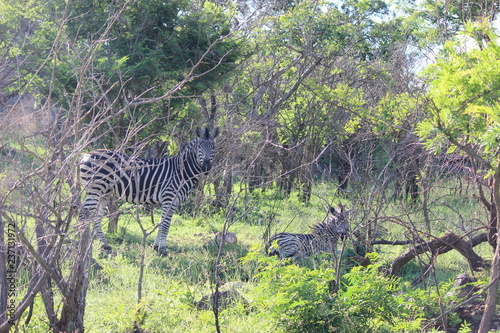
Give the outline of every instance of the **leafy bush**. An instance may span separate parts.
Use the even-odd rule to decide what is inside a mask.
[[[261,270],[258,274],[259,283],[256,290],[261,296],[256,300],[257,306],[264,316],[270,316],[278,329],[289,332],[419,332],[424,315],[423,307],[417,305],[421,300],[412,299],[404,290],[405,285],[400,283],[400,278],[387,276],[380,272],[380,263],[366,267],[355,267],[341,278],[340,283],[337,287],[335,270],[324,265],[315,269],[299,267],[293,263],[265,257],[252,253],[245,260],[257,260],[261,265]]]
[[[355,267],[348,273],[343,276],[345,280],[337,295],[337,309],[343,313],[343,326],[350,332],[364,332],[368,331],[387,332],[407,332],[420,331],[420,326],[424,313],[420,302],[416,302],[414,298],[410,298],[411,293],[403,292],[405,285],[401,284],[399,278],[385,275],[380,272],[380,263],[366,267]]]

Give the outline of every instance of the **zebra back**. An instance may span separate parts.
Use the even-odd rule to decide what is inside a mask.
[[[309,256],[313,253],[313,249],[318,249],[320,244],[315,244],[322,237],[311,234],[288,233],[285,232],[274,235],[266,245],[266,253],[269,255],[277,255],[280,259],[284,258]]]

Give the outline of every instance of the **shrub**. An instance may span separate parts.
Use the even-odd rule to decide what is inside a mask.
[[[337,289],[335,279],[335,270],[324,265],[314,269],[299,267],[293,263],[251,254],[245,260],[257,260],[261,265],[257,290],[260,296],[256,301],[258,308],[264,316],[270,316],[276,327],[288,332],[418,332],[424,315],[422,308],[403,291],[405,285],[401,284],[399,278],[387,276],[380,272],[378,264],[362,267],[355,267],[341,278]]]
[[[420,304],[410,297],[410,293],[404,291],[405,285],[400,283],[400,279],[393,276],[387,276],[380,272],[380,264],[376,264],[365,267],[355,267],[348,273],[343,276],[345,280],[337,295],[336,302],[338,311],[342,311],[343,315],[342,326],[349,332],[365,332],[369,331],[384,332],[407,332],[420,331],[420,324],[425,314]]]

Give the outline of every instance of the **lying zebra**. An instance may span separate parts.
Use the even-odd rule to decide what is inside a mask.
[[[269,255],[277,255],[280,259],[285,258],[300,258],[323,252],[332,253],[335,251],[339,237],[345,238],[349,231],[349,227],[348,216],[350,211],[345,212],[342,206],[335,209],[331,207],[329,210],[329,215],[326,221],[318,223],[312,226],[312,233],[308,234],[290,233],[285,232],[274,235],[266,245],[266,253]]]

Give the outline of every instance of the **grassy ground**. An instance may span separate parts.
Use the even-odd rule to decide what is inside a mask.
[[[168,239],[168,254],[161,258],[151,248],[156,232],[148,237],[146,248],[141,247],[142,232],[136,220],[135,210],[121,216],[117,233],[107,235],[117,255],[111,258],[99,255],[99,245],[97,240],[94,245],[94,257],[101,268],[93,271],[88,292],[85,320],[87,332],[132,332],[135,322],[145,332],[213,332],[215,325],[212,311],[197,310],[193,304],[202,297],[214,291],[214,265],[218,250],[214,240],[214,234],[222,229],[226,217],[223,211],[214,213],[200,212],[193,217],[188,214],[174,216]],[[229,231],[236,233],[239,243],[225,245],[223,252],[220,279],[227,288],[235,286],[251,306],[258,296],[254,292],[257,282],[255,277],[258,272],[257,266],[250,263],[243,264],[240,259],[250,252],[263,252],[266,235],[281,231],[308,232],[309,226],[324,219],[326,215],[327,199],[334,188],[320,183],[316,187],[310,204],[301,203],[295,193],[289,198],[282,198],[276,191],[258,192],[238,199]],[[461,235],[464,229],[479,225],[483,219],[477,205],[465,195],[456,193],[441,193],[447,204],[439,204],[439,199],[435,199],[432,214],[432,234],[439,237],[451,230]],[[427,226],[421,213],[404,201],[387,201],[387,206],[381,214],[389,218],[380,220],[376,230],[382,238],[400,240],[408,238],[410,226],[415,230],[425,231]],[[277,328],[265,317],[239,303],[220,313],[221,327],[224,332],[274,332]],[[451,281],[457,274],[468,271],[467,263],[455,250],[439,257],[436,264],[435,279],[426,279],[426,286],[437,281]],[[349,208],[358,208],[351,220],[353,230],[363,231],[373,218],[373,210],[363,208],[363,198],[356,198],[351,201],[344,197],[341,202]],[[30,324],[22,330],[30,333],[47,331],[42,301],[37,298]],[[380,245],[373,248],[387,264],[409,247]],[[405,266],[404,279],[411,281],[420,275],[421,266],[417,261]],[[141,300],[137,300],[141,257],[144,250],[145,261]],[[488,245],[484,244],[474,249],[487,260],[492,256]],[[143,226],[151,230],[152,226],[150,216],[140,213]],[[352,249],[352,243],[348,241],[345,248]],[[159,220],[158,211],[155,211],[155,221]],[[393,221],[405,221],[404,225]],[[331,203],[338,204],[338,198]],[[427,260],[423,255],[422,262]]]

